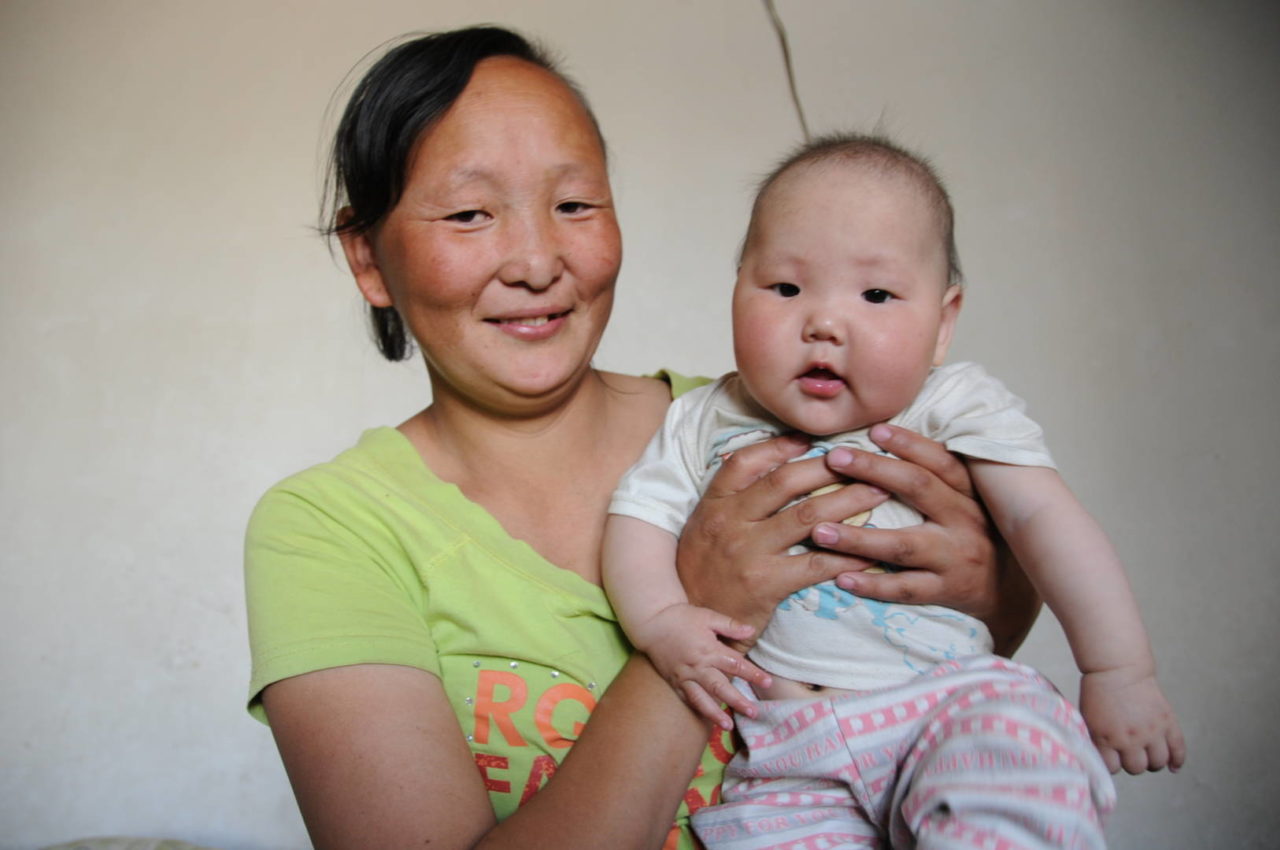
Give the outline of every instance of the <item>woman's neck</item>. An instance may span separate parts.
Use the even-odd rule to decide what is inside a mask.
[[[511,470],[561,466],[565,458],[580,455],[581,446],[592,444],[610,409],[610,390],[600,374],[591,369],[563,398],[516,412],[499,412],[474,404],[433,381],[433,404],[400,426],[400,430],[411,440],[437,475],[457,483],[482,475],[488,477],[495,470]]]
[[[431,406],[399,427],[438,477],[456,485],[467,498],[485,509],[514,537],[525,541],[549,561],[598,584],[600,536],[609,498],[620,476],[637,457],[660,422],[670,398],[668,389],[654,380],[589,372],[565,401],[530,416],[504,416],[459,402],[446,393],[437,397]]]

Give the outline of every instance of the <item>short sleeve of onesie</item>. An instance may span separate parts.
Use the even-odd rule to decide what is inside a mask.
[[[1039,425],[1025,414],[1025,402],[977,363],[960,362],[933,369],[921,392],[908,409],[890,421],[945,444],[951,451],[971,457],[1015,465],[1055,467]]]

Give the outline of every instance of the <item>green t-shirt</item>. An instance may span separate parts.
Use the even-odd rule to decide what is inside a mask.
[[[367,431],[356,446],[330,461],[286,479],[266,493],[251,518],[246,541],[246,587],[253,666],[249,710],[263,721],[260,691],[272,682],[311,671],[361,663],[386,663],[416,667],[438,676],[464,732],[498,817],[503,819],[544,785],[577,738],[597,700],[632,651],[601,588],[548,562],[524,542],[512,538],[490,514],[430,472],[408,440],[393,427]],[[715,734],[678,814],[677,846],[693,846],[687,824],[688,811],[718,800],[721,772],[730,755],[727,737]],[[677,395],[694,382],[672,380]]]

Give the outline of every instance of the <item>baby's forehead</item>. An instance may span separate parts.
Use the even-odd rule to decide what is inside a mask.
[[[779,172],[759,195],[739,257],[740,263],[808,262],[812,250],[828,251],[836,245],[847,260],[869,269],[903,253],[921,251],[932,257],[936,252],[944,266],[943,281],[949,277],[950,255],[946,212],[930,189],[933,184],[906,168],[847,157],[830,157],[796,163]],[[877,233],[871,244],[860,238],[845,240],[842,230],[832,230],[827,223],[836,228],[853,227],[848,235]],[[881,232],[876,223],[884,223],[890,230]]]
[[[780,172],[763,188],[754,205],[743,254],[749,251],[759,235],[785,221],[789,212],[819,204],[832,209],[864,209],[869,206],[882,207],[888,197],[895,210],[894,215],[905,215],[933,230],[944,247],[948,240],[948,219],[944,197],[938,193],[933,182],[907,164],[880,161],[870,157],[833,156],[798,162]]]
[[[763,211],[767,205],[798,196],[836,196],[841,202],[860,203],[872,187],[877,192],[903,195],[919,199],[931,208],[936,194],[930,181],[907,164],[870,157],[851,157],[833,154],[827,157],[795,163],[778,174],[762,192],[757,207],[757,212]],[[846,176],[857,179],[839,179]]]

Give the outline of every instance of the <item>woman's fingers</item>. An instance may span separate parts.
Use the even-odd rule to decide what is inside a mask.
[[[759,629],[765,624],[777,603],[795,590],[845,574],[840,585],[860,595],[892,601],[944,604],[986,620],[996,610],[998,569],[987,515],[971,495],[973,486],[965,467],[939,444],[898,428],[877,426],[872,430],[877,441],[909,460],[838,447],[822,458],[788,462],[805,451],[806,441],[786,435],[739,451],[727,459],[686,525],[680,541],[676,564],[691,601],[726,613]],[[842,521],[881,504],[891,492],[926,518],[921,525],[889,531],[844,526]],[[913,570],[887,576],[857,573],[880,560]],[[826,551],[789,556],[790,546],[811,540]],[[849,479],[859,482],[806,499],[814,490]]]
[[[999,573],[990,523],[981,506],[968,494],[971,484],[966,473],[959,475],[949,465],[965,469],[939,445],[900,429],[891,429],[889,441],[925,459],[933,468],[926,468],[904,460],[838,447],[826,456],[831,470],[874,484],[916,508],[925,518],[919,525],[889,530],[862,528],[829,523],[813,528],[813,542],[837,552],[907,568],[904,572],[886,574],[852,573],[840,577],[838,583],[855,594],[895,602],[914,602],[946,605],[986,620],[997,610]],[[956,490],[951,482],[964,485],[965,490]],[[879,426],[872,430],[885,437]]]
[[[965,465],[942,444],[909,430],[882,423],[872,427],[869,434],[875,443],[898,458],[915,464],[934,474],[952,489],[967,495],[973,495],[974,490],[971,478]]]
[[[721,466],[703,494],[703,498],[715,499],[739,493],[749,488],[764,476],[802,454],[808,447],[807,441],[796,435],[783,435],[747,447],[734,452]]]
[[[982,563],[982,553],[976,552],[966,557],[956,549],[944,528],[928,522],[917,525],[890,529],[870,528],[833,523],[824,523],[815,528],[812,536],[814,541],[825,548],[871,561],[907,568],[927,568],[933,571],[948,572],[958,558],[975,563]]]
[[[826,456],[828,466],[833,472],[880,488],[893,494],[901,501],[913,507],[926,517],[945,525],[957,518],[967,522],[979,521],[985,523],[985,518],[979,504],[971,497],[972,485],[965,471],[966,488],[958,489],[930,469],[905,460],[872,453],[837,447]],[[963,470],[963,464],[948,455],[949,459]],[[955,477],[948,469],[947,475]]]
[[[789,582],[787,575],[776,570],[791,546],[807,539],[813,524],[823,519],[842,520],[829,501],[799,504],[800,513],[782,509],[801,496],[837,480],[821,459],[792,463],[786,462],[803,452],[808,444],[793,437],[782,437],[735,452],[720,469],[680,535],[677,562],[679,574],[691,602],[718,610],[761,629],[780,600],[802,585]]]
[[[861,597],[900,604],[948,604],[934,601],[948,596],[948,587],[943,577],[936,573],[926,570],[913,569],[890,573],[851,572],[838,575],[836,582],[839,587]]]
[[[776,552],[783,553],[795,544],[809,541],[815,529],[825,523],[840,524],[845,520],[871,510],[888,499],[888,494],[877,488],[857,483],[841,486],[820,495],[804,498],[816,488],[805,489],[811,482],[811,475],[789,476],[784,473],[776,476],[788,493],[800,488],[801,500],[758,521],[760,538]],[[789,464],[788,467],[799,467],[821,462],[816,460]],[[847,568],[857,569],[856,563]],[[823,467],[809,467],[816,470]]]

